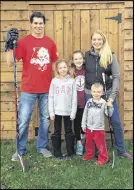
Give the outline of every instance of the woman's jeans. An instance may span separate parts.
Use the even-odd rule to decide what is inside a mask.
[[[119,114],[118,107],[116,100],[114,100],[113,104],[114,110],[113,114],[110,119],[111,124],[113,128],[114,134],[115,146],[117,150],[119,155],[123,154],[127,151],[125,149],[124,138],[123,131],[121,123]],[[90,97],[91,99],[91,95],[89,94],[85,94],[86,96],[86,102]]]
[[[48,133],[50,121],[49,123],[48,103],[48,93],[38,94],[34,94],[21,92],[20,100],[18,112],[18,124],[19,132],[18,145],[20,152],[22,155],[26,153],[26,147],[28,136],[29,121],[30,121],[35,104],[36,100],[38,100],[39,121],[39,126],[37,142],[37,150],[39,151],[44,148],[48,145]]]

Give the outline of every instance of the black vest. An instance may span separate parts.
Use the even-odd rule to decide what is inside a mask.
[[[92,54],[91,53],[90,51],[89,51],[85,53],[85,58],[86,70],[85,81],[85,85],[86,89],[91,89],[92,84],[95,84],[93,83],[98,82],[104,85],[102,77],[102,73],[105,73],[106,88],[107,90],[111,88],[112,86],[112,78],[111,80],[110,75],[112,75],[111,68],[112,64],[109,64],[106,69],[100,66],[99,61],[100,57]]]

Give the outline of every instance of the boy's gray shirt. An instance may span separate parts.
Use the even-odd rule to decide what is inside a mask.
[[[52,79],[49,91],[49,115],[52,116],[58,115],[65,116],[70,116],[70,118],[74,119],[76,114],[77,108],[77,90],[76,86],[75,79],[71,78],[68,74],[65,79],[56,78],[56,77]]]
[[[109,109],[108,108],[107,110],[106,102],[105,100],[101,98],[98,103],[93,102],[93,98],[90,98],[87,102],[85,106],[84,113],[83,111],[82,124],[82,129],[89,128],[87,129],[94,130],[104,130],[105,126],[105,115],[108,116],[108,110],[109,110],[109,116],[111,117],[113,113],[114,108],[113,107],[109,107]]]

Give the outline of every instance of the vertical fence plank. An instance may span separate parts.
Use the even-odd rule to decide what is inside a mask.
[[[63,38],[64,42],[64,58],[68,60],[72,59],[71,58],[72,50],[72,11],[64,11],[64,40]]]
[[[63,11],[54,11],[54,28],[55,30],[54,35],[54,39],[56,43],[58,51],[60,57],[63,58]]]
[[[89,39],[90,35],[90,21],[89,10],[81,10],[81,50],[85,52],[86,51],[89,49],[90,45],[90,37]]]
[[[54,40],[54,12],[52,11],[45,11],[44,14],[45,12],[45,17],[48,19],[45,25],[45,35],[46,35],[52,39]]]
[[[90,30],[91,36],[95,31],[100,29],[100,14],[99,10],[90,10]]]
[[[119,53],[119,44],[118,33],[119,35],[118,31],[119,33],[118,29],[119,25],[117,21],[115,20],[109,20],[108,27],[108,41],[110,46],[112,50],[115,54],[117,57],[118,59],[119,57],[118,58]],[[108,11],[108,17],[113,17],[118,15],[118,10],[116,9],[112,10],[112,9]]]
[[[108,10],[100,10],[100,30],[103,31],[103,32],[106,36],[108,40],[108,24],[109,20],[108,19],[104,19],[108,17]]]
[[[78,50],[81,48],[80,45],[80,38],[81,40],[80,35],[80,10],[73,10],[73,51]]]

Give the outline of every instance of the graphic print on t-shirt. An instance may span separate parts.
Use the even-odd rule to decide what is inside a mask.
[[[68,85],[65,86],[65,85],[60,86],[62,85],[56,85],[55,88],[55,93],[58,95],[65,94],[69,95],[67,94],[70,94],[72,86],[71,88],[71,85],[66,86]]]
[[[51,63],[50,62],[50,57],[48,51],[49,50],[43,47],[34,47],[33,49],[33,53],[31,58],[30,63],[38,66],[38,70],[39,70],[43,71],[47,69],[47,64]]]
[[[74,79],[76,80],[77,90],[78,91],[83,91],[84,89],[85,81],[85,77],[83,75],[79,75]]]

